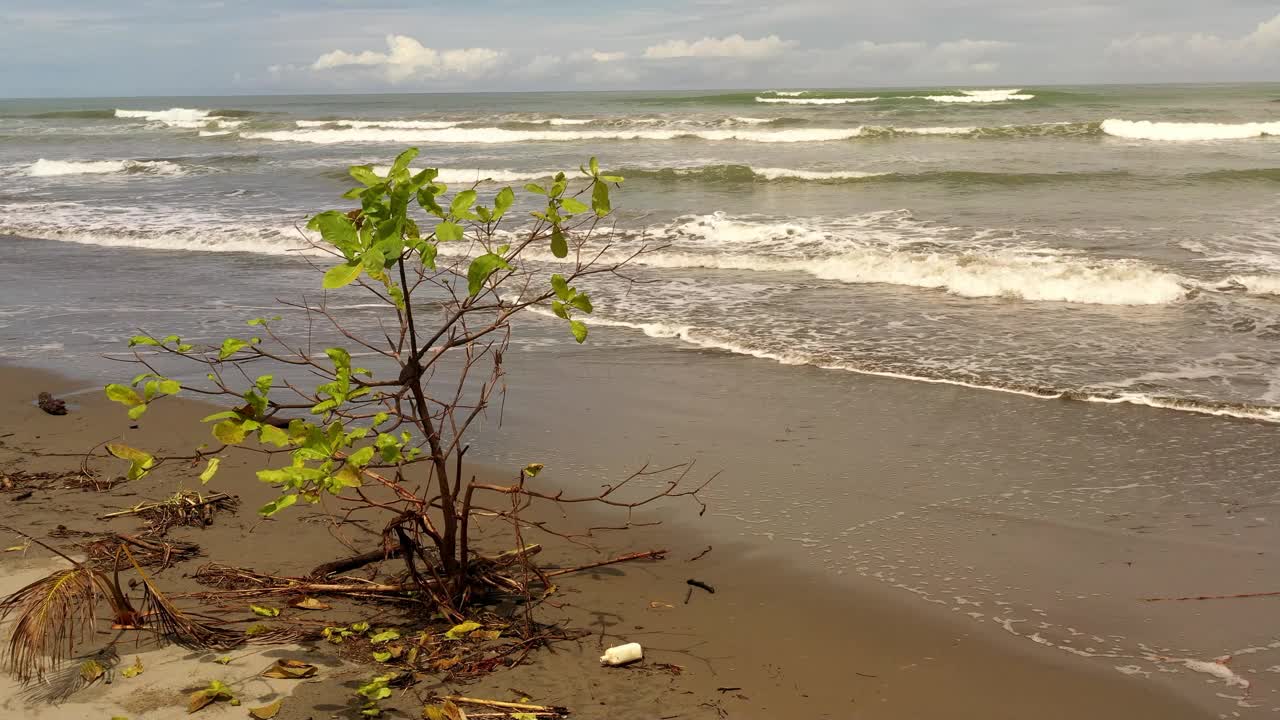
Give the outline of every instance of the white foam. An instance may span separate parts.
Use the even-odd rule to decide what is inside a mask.
[[[243,125],[243,121],[229,119],[217,116],[211,115],[210,111],[190,108],[171,108],[161,111],[116,109],[115,116],[122,119],[137,119],[160,124],[168,127],[182,129],[196,129],[212,127],[230,129],[239,127]]]
[[[1100,126],[1104,133],[1120,138],[1176,142],[1183,142],[1248,139],[1266,136],[1280,136],[1280,122],[1258,123],[1193,123],[1171,122],[1133,121],[1119,119],[1107,119]]]
[[[594,120],[590,119],[552,118],[546,121],[549,124],[555,126],[568,126],[585,125],[594,122]]]
[[[736,117],[732,117],[730,121],[742,124],[751,125],[769,124],[776,120],[772,118]]]
[[[294,124],[300,128],[320,128],[330,126],[346,127],[356,129],[379,128],[410,130],[419,129],[443,129],[455,127],[462,123],[451,121],[401,120],[297,120]]]
[[[1229,278],[1223,284],[1227,286],[1236,285],[1242,287],[1250,294],[1261,295],[1273,295],[1280,296],[1280,275],[1236,275]]]
[[[95,161],[69,161],[49,160],[40,158],[28,168],[27,174],[32,177],[49,177],[83,175],[99,175],[129,172],[143,172],[160,175],[176,175],[182,173],[182,168],[175,163],[164,161],[107,160]]]
[[[994,103],[1014,101],[1024,101],[1034,99],[1035,95],[1022,93],[1021,89],[992,89],[990,90],[961,90],[960,94],[952,95],[908,96],[913,98],[924,99],[941,103]]]
[[[833,105],[867,103],[875,102],[881,99],[880,97],[822,98],[774,97],[776,98],[756,97],[755,101],[763,103],[801,105]]]
[[[856,171],[818,171],[781,168],[751,168],[754,174],[767,180],[790,179],[821,181],[857,179],[886,175],[890,173],[880,173]]]
[[[466,144],[491,144],[539,141],[620,140],[673,140],[681,138],[694,138],[712,141],[739,141],[769,143],[825,142],[851,139],[862,135],[862,127],[837,129],[793,129],[773,131],[733,130],[601,130],[567,131],[530,131],[495,128],[455,128],[433,130],[412,130],[381,128],[322,129],[291,131],[245,132],[240,135],[244,138],[284,142],[302,142],[322,144],[359,143],[411,143],[424,142]]]
[[[797,97],[808,93],[809,91],[800,90],[802,91],[769,91],[769,94],[785,97]]]
[[[921,127],[919,128],[890,128],[893,132],[902,134],[921,135],[968,135],[976,132],[981,128],[975,127]]]

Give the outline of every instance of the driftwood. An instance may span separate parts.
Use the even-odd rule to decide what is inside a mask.
[[[1280,591],[1274,591],[1270,592],[1260,592],[1224,595],[1195,596],[1181,597],[1161,597],[1145,598],[1144,602],[1179,601],[1192,601],[1215,600],[1272,597],[1280,596]]]
[[[309,572],[310,577],[319,579],[348,572],[366,565],[388,559],[399,557],[402,553],[402,547],[398,544],[393,547],[379,549],[325,563],[317,566]]]
[[[546,577],[553,577],[587,570],[634,560],[646,559],[661,560],[668,551],[664,549],[633,553],[608,560],[576,567],[545,572]]]
[[[456,704],[464,704],[522,713],[545,714],[556,715],[568,715],[570,711],[564,707],[535,705],[531,704],[507,702],[458,696],[444,696],[442,700],[452,702]]]

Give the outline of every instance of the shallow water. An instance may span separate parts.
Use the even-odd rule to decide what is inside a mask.
[[[181,98],[0,101],[0,232],[103,246],[203,251],[200,273],[216,279],[246,260],[227,253],[279,254],[303,245],[296,226],[314,211],[337,204],[347,163],[386,163],[403,146],[415,143],[454,185],[494,177],[480,188],[491,191],[578,166],[591,153],[629,179],[620,198],[619,247],[646,240],[669,245],[635,270],[654,281],[640,295],[606,284],[596,288],[599,326],[622,326],[609,341],[642,345],[666,338],[790,363],[945,381],[1029,393],[1161,404],[1275,420],[1280,397],[1276,342],[1280,337],[1280,244],[1275,225],[1280,177],[1279,87],[1254,85],[890,90],[814,92],[605,93]],[[9,343],[11,353],[44,346],[43,339],[24,336]],[[192,290],[215,298],[220,280]],[[23,302],[0,289],[8,313]],[[117,254],[101,252],[106,276]]]

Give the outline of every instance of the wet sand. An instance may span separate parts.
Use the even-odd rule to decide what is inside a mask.
[[[1022,641],[875,582],[848,582],[769,543],[734,530],[732,496],[763,492],[768,476],[746,477],[734,466],[718,486],[712,509],[723,516],[703,523],[680,522],[614,536],[600,552],[667,547],[672,553],[662,562],[626,564],[563,578],[556,608],[547,617],[593,631],[591,637],[531,656],[532,663],[469,686],[447,687],[473,696],[512,699],[511,687],[527,692],[535,701],[568,706],[584,718],[925,718],[930,717],[993,718],[1193,718],[1210,716],[1204,703],[1193,704],[1160,686],[1048,647]],[[48,417],[30,403],[40,389],[67,395],[85,383],[21,368],[0,370],[0,468],[34,470],[73,469],[78,459],[34,456],[30,451],[81,452],[101,441],[119,437],[160,452],[198,444],[205,407],[184,401],[157,405],[133,431],[123,413],[96,393],[71,394],[72,415]],[[158,580],[170,591],[192,587],[185,575],[206,559],[228,562],[274,573],[299,573],[347,551],[318,522],[260,521],[251,511],[274,495],[242,463],[228,462],[210,488],[241,496],[244,506],[236,516],[222,515],[209,528],[173,530],[174,536],[200,543],[207,557],[164,572]],[[5,714],[41,718],[83,717],[86,706],[106,716],[124,713],[134,719],[184,716],[177,704],[194,678],[235,680],[254,673],[254,667],[222,667],[197,654],[166,666],[155,650],[140,653],[148,673],[85,691],[75,706],[31,707],[15,696],[12,683],[0,687]],[[100,512],[198,485],[197,471],[166,467],[139,482],[121,485],[108,493],[40,491],[21,501],[12,493],[0,494],[0,520],[40,535],[61,524],[78,529],[134,529],[134,520],[96,521]],[[352,687],[375,670],[325,660],[321,680],[282,690],[258,689],[254,701],[291,691],[281,718],[345,717]],[[605,670],[596,663],[602,646],[636,640],[647,646],[645,665]],[[593,473],[554,449],[546,452],[547,482],[584,483]],[[0,554],[7,591],[44,553],[33,549],[22,559],[15,553]],[[573,566],[594,559],[576,547],[549,544],[545,561]],[[176,705],[125,708],[131,682]],[[684,604],[691,576],[715,586],[715,595],[698,591]],[[394,703],[411,718],[421,711],[411,694]],[[796,507],[778,506],[779,533],[789,533],[784,515],[800,514]],[[243,708],[211,708],[202,715],[241,717]],[[603,394],[575,398],[590,409],[609,399]],[[601,450],[578,438],[586,463]],[[666,421],[695,422],[672,407]],[[656,663],[679,665],[680,675],[659,668]],[[693,562],[689,561],[709,545],[715,549]],[[521,412],[513,406],[508,431]],[[635,458],[617,457],[616,463],[628,466]]]

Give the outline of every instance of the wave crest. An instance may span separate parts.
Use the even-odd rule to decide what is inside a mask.
[[[862,131],[861,127],[834,129],[794,129],[769,131],[737,130],[698,130],[690,129],[644,130],[523,131],[497,128],[468,128],[455,127],[435,130],[410,130],[383,128],[322,129],[289,131],[241,132],[242,138],[284,142],[301,142],[321,144],[360,143],[406,143],[423,142],[469,144],[490,144],[592,140],[671,140],[691,138],[713,141],[739,141],[771,143],[821,142],[846,140],[858,137]]]
[[[214,115],[211,111],[191,108],[170,108],[161,111],[118,109],[114,110],[114,117],[121,119],[134,119],[162,125],[166,127],[183,129],[234,128],[240,127],[245,121]]]
[[[103,160],[97,161],[70,161],[48,160],[41,157],[27,169],[27,175],[34,177],[49,177],[83,175],[101,175],[123,173],[145,173],[157,175],[180,175],[183,171],[179,165],[166,161]]]
[[[1280,136],[1280,122],[1259,123],[1212,123],[1134,121],[1119,119],[1107,119],[1101,123],[1100,128],[1106,134],[1119,138],[1174,142],[1186,142],[1248,139],[1269,136]]]

